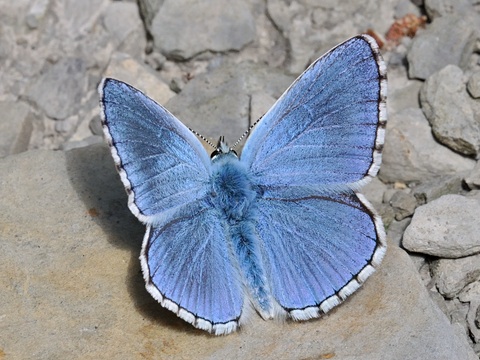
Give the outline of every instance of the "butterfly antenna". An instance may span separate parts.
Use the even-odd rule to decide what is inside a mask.
[[[212,148],[217,149],[217,146],[213,145],[210,140],[209,140],[199,133],[194,130],[190,128],[189,129],[189,130],[205,142],[212,147]]]
[[[264,116],[262,116],[251,125],[249,127],[242,135],[233,145],[231,148],[233,149],[245,138],[258,123],[262,118]]]

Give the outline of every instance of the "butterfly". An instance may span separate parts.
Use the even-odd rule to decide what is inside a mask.
[[[359,34],[334,48],[307,68],[254,127],[246,141],[240,157],[221,139],[210,157],[195,134],[163,107],[132,86],[107,77],[99,85],[104,133],[121,179],[126,189],[129,209],[146,227],[140,258],[147,291],[163,306],[197,328],[219,335],[234,332],[255,310],[263,319],[280,318],[306,320],[320,316],[339,304],[360,287],[379,265],[386,251],[386,237],[381,219],[359,189],[379,171],[386,124],[386,68],[374,38]]]

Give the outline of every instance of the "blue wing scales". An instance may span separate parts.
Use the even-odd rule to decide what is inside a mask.
[[[258,201],[258,218],[256,229],[264,250],[265,270],[275,299],[293,318],[301,320],[316,317],[337,305],[358,288],[380,263],[386,249],[385,236],[380,218],[375,214],[368,202],[361,196],[352,191],[347,194],[336,194],[313,196],[300,199],[264,198]]]
[[[311,186],[320,191],[335,188],[346,188],[359,182],[367,176],[375,176],[379,166],[386,118],[385,102],[386,90],[386,77],[385,68],[376,44],[369,36],[363,35],[351,39],[338,46],[312,64],[291,86],[265,115],[253,131],[246,143],[242,152],[242,161],[250,167],[254,184],[266,187],[297,186]]]
[[[238,270],[227,241],[228,229],[209,204],[211,161],[201,144],[191,132],[164,108],[131,86],[113,79],[105,79],[99,86],[103,111],[102,116],[104,131],[119,173],[129,196],[129,206],[134,215],[147,225],[140,259],[147,289],[162,305],[196,327],[218,334],[228,333],[235,330],[243,308],[244,292],[238,281]]]

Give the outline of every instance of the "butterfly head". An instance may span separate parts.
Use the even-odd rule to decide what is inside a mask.
[[[216,149],[212,152],[211,157],[212,160],[221,155],[223,155],[230,154],[236,156],[234,157],[238,157],[236,151],[229,147],[227,143],[224,140],[224,136],[221,136],[217,144]]]

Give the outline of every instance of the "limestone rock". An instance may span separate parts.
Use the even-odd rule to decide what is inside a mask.
[[[423,253],[438,257],[453,258],[462,257],[478,253],[480,253],[480,224],[478,220],[478,215],[480,212],[480,200],[473,198],[469,198],[459,195],[445,195],[425,205],[418,207],[416,210],[411,223],[405,232],[403,239],[403,246],[410,251]]]

